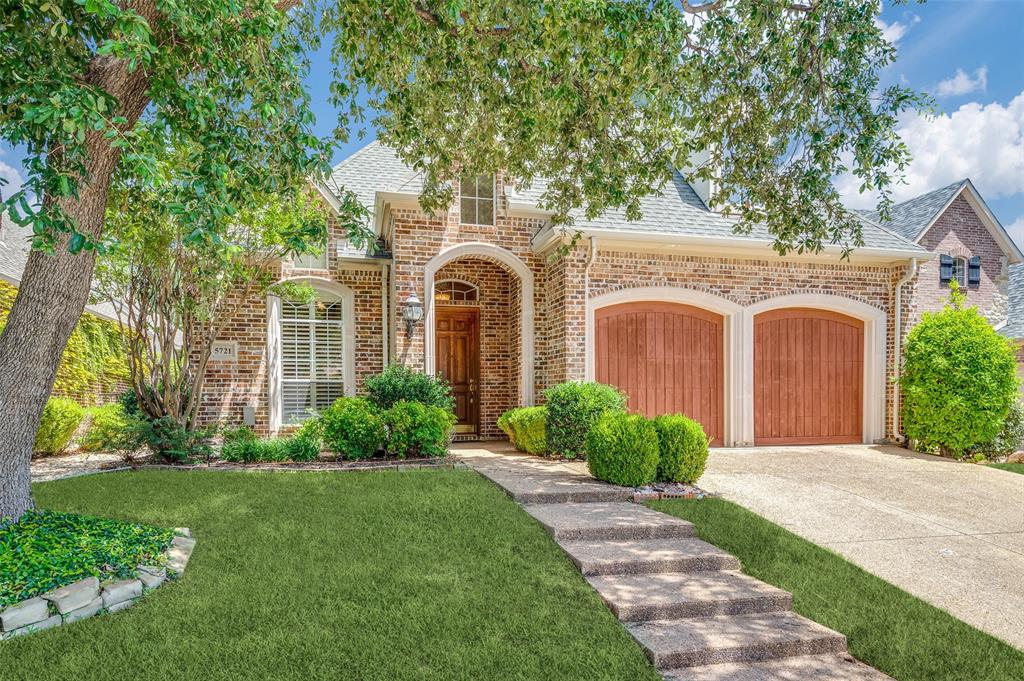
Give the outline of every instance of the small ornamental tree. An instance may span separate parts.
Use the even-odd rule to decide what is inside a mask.
[[[974,308],[963,308],[965,297],[954,282],[951,286],[950,302],[941,312],[925,314],[923,320],[911,330],[906,342],[903,368],[899,383],[903,392],[902,415],[905,434],[926,449],[938,449],[945,455],[960,456],[973,445],[993,439],[1000,431],[1018,392],[1015,354],[1010,342],[998,334]]]

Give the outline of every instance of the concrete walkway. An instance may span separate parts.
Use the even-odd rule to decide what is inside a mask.
[[[695,537],[693,524],[631,502],[633,490],[597,482],[574,464],[558,463],[507,453],[461,447],[455,453],[521,504],[553,537],[644,650],[651,662],[672,681],[741,681],[884,681],[888,677],[846,655],[846,637],[791,612],[791,595],[741,573],[737,558]]]
[[[748,449],[713,449],[700,486],[738,503],[813,542],[832,549],[854,563],[976,627],[1024,650],[1024,475],[912,453],[895,447],[832,446]]]

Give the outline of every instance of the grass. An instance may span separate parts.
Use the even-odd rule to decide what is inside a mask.
[[[988,465],[990,467],[1012,472],[1020,474],[1024,474],[1024,463],[993,463]]]
[[[745,573],[793,593],[794,611],[847,635],[850,653],[900,681],[1004,681],[1024,678],[1024,653],[978,630],[856,566],[832,552],[815,545],[737,505],[721,499],[667,500],[649,503],[650,507],[694,522],[699,537],[739,557]]]
[[[425,470],[404,472],[295,473],[142,471],[90,476],[35,485],[36,499],[40,506],[164,526],[189,526],[198,543],[182,580],[159,589],[129,610],[0,643],[0,675],[5,681],[86,678],[112,680],[337,679],[659,679],[639,648],[544,531],[497,488],[470,471]]]
[[[42,511],[26,513],[17,523],[0,527],[0,608],[30,598],[90,576],[106,579],[133,577],[139,564],[157,564],[173,537],[173,530],[75,514]]]

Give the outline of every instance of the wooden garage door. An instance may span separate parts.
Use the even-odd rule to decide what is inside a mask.
[[[595,376],[597,381],[616,386],[628,395],[630,410],[650,416],[675,413],[682,413],[701,423],[713,444],[722,445],[724,400],[723,363],[723,320],[721,316],[696,307],[664,302],[642,302],[616,305],[598,309],[595,314],[596,339]]]
[[[862,442],[862,418],[864,325],[862,321],[829,311],[799,308],[789,308],[763,313],[755,317],[754,377],[755,444],[805,444]]]

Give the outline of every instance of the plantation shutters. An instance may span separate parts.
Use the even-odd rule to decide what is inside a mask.
[[[343,365],[344,350],[343,343],[343,308],[341,300],[319,300],[308,303],[282,301],[281,324],[282,423],[301,421],[312,411],[321,411],[344,394]]]

